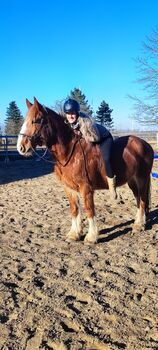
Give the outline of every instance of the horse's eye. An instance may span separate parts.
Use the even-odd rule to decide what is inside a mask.
[[[37,119],[32,121],[32,124],[41,124],[42,123],[42,119],[40,118]]]

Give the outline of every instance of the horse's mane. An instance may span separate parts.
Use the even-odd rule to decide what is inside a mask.
[[[65,119],[63,115],[59,113],[58,113],[52,109],[48,107],[46,107],[48,119],[50,124],[50,127],[55,128],[57,132],[59,138],[62,143],[65,143],[65,139],[66,141],[71,138],[72,138],[73,134],[73,132],[69,124],[67,124]]]
[[[49,107],[44,107],[45,110],[46,108],[47,113],[51,115],[52,117],[61,118],[62,118],[64,122],[64,116],[60,113],[58,113],[54,110]]]

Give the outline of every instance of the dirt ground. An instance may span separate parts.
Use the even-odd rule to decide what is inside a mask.
[[[152,179],[152,207],[146,231],[132,236],[131,232],[136,210],[135,201],[131,192],[126,185],[119,189],[124,203],[111,209],[108,191],[97,191],[95,197],[96,211],[100,234],[98,244],[90,246],[85,245],[83,241],[71,243],[65,242],[65,235],[69,230],[71,223],[69,205],[62,187],[51,170],[52,166],[42,161],[23,160],[11,162],[7,165],[0,163],[1,194],[0,199],[0,236],[1,240],[0,253],[1,258],[0,271],[0,349],[7,350],[36,350],[40,349],[77,350],[81,349],[90,350],[143,350],[158,349],[158,261],[157,257],[158,239],[158,179]],[[85,233],[87,229],[87,221],[83,215]]]

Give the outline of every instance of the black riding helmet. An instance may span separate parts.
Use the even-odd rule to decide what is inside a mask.
[[[78,102],[76,100],[72,99],[71,100],[70,98],[66,100],[63,107],[64,113],[68,114],[75,113],[77,115],[79,114],[80,110],[80,106]]]

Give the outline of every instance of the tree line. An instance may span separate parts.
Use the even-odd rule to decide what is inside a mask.
[[[5,127],[5,134],[8,135],[18,135],[24,120],[24,118],[21,112],[16,103],[16,101],[12,101],[9,105],[6,112]],[[95,119],[96,122],[110,129],[112,129],[114,124],[113,119],[111,115],[112,111],[113,110],[109,108],[108,102],[107,104],[104,99],[98,108],[96,112]],[[85,113],[92,117],[93,113],[93,109],[89,104],[84,93],[78,88],[74,88],[67,97],[68,98],[72,98],[78,101],[80,105],[81,112]],[[62,101],[57,101],[54,107],[53,107],[58,113],[63,114],[63,109],[62,107],[63,103]]]

